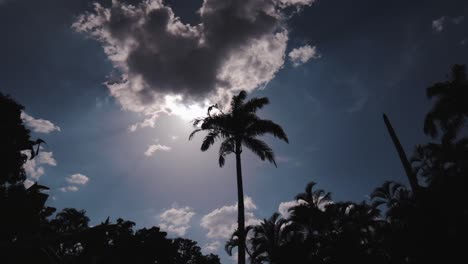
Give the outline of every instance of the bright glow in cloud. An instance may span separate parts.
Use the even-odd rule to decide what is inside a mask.
[[[30,128],[35,132],[39,133],[43,133],[47,134],[52,132],[55,131],[61,131],[60,127],[52,123],[51,121],[43,119],[37,119],[29,115],[25,112],[21,112],[21,117],[25,123],[26,126]]]
[[[225,106],[233,94],[243,89],[249,92],[265,86],[283,66],[288,38],[288,32],[285,26],[286,19],[296,14],[287,15],[284,8],[292,6],[310,6],[315,0],[276,0],[272,1],[258,0],[233,1],[217,0],[205,0],[199,10],[201,22],[197,25],[183,24],[174,11],[161,0],[148,0],[132,5],[119,0],[113,0],[111,6],[94,5],[94,10],[78,16],[72,27],[75,31],[83,33],[99,41],[112,64],[119,70],[121,76],[112,76],[107,83],[110,93],[126,110],[144,114],[145,120],[130,127],[131,132],[144,127],[154,127],[156,119],[162,114],[176,115],[188,120],[205,115],[207,107],[215,103]]]
[[[160,227],[161,229],[174,234],[178,236],[185,236],[186,232],[190,227],[190,222],[192,218],[195,214],[195,211],[191,208],[186,206],[181,208],[171,208],[165,211],[159,215],[160,223]]]

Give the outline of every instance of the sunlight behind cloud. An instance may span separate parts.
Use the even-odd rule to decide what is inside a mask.
[[[187,105],[183,103],[183,98],[179,95],[176,96],[168,95],[165,96],[166,105],[170,113],[171,114],[176,115],[180,117],[185,120],[190,121],[196,118],[200,117],[205,116],[207,112],[207,108],[208,108],[210,104],[206,99],[202,105],[194,103]]]

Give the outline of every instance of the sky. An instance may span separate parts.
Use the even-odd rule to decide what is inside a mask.
[[[429,140],[422,132],[423,117],[432,104],[425,98],[425,89],[433,83],[447,79],[452,65],[468,63],[468,2],[453,0],[404,1],[346,0],[208,0],[201,1],[111,0],[0,0],[0,91],[10,95],[26,107],[22,117],[34,136],[46,140],[40,156],[24,165],[29,179],[51,187],[49,205],[58,208],[72,207],[86,210],[94,226],[109,217],[132,220],[140,227],[159,226],[172,237],[181,236],[198,241],[204,252],[219,254],[226,264],[231,260],[223,250],[224,242],[236,225],[236,186],[234,157],[229,157],[222,169],[217,164],[217,145],[203,153],[199,150],[202,136],[187,141],[192,128],[190,120],[205,114],[207,105],[218,103],[224,108],[232,95],[247,90],[250,96],[269,97],[271,104],[259,112],[260,117],[273,120],[282,126],[290,139],[289,144],[265,137],[276,153],[278,168],[262,161],[247,151],[242,154],[247,224],[254,224],[278,210],[285,215],[295,196],[311,181],[318,182],[318,188],[330,191],[335,200],[366,201],[370,193],[387,179],[407,183],[403,169],[383,123],[382,112],[387,113],[407,153],[411,153],[415,145]]]

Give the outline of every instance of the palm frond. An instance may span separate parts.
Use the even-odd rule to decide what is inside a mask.
[[[242,110],[249,113],[254,113],[259,109],[264,108],[262,107],[268,104],[269,104],[269,99],[266,97],[263,97],[259,98],[253,98],[248,101],[243,105]]]
[[[235,145],[234,147],[235,142],[234,138],[229,138],[225,140],[224,140],[221,145],[219,151],[219,166],[222,167],[224,166],[225,162],[225,156],[234,152]]]
[[[246,91],[242,90],[243,91],[240,91],[238,95],[233,96],[232,100],[231,101],[231,111],[237,111],[243,103],[244,100],[246,99],[247,95]]]
[[[192,134],[190,134],[188,139],[191,140],[195,134],[203,130],[204,129],[195,129],[195,130],[190,133]]]
[[[208,150],[211,145],[213,145],[216,139],[219,135],[220,134],[215,131],[211,131],[204,139],[201,146],[201,151],[205,151]]]
[[[257,136],[265,134],[271,134],[277,138],[278,138],[285,141],[285,142],[289,143],[289,141],[286,134],[282,128],[277,124],[270,120],[265,120],[259,119],[255,121],[246,129],[246,134],[249,136]]]
[[[243,138],[243,142],[246,147],[248,148],[262,160],[267,160],[272,163],[277,167],[277,165],[274,158],[274,153],[273,151],[265,142],[255,138],[249,137],[245,138]]]

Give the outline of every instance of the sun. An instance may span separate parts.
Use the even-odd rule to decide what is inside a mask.
[[[183,101],[183,97],[180,95],[166,95],[165,98],[166,107],[169,109],[171,114],[178,116],[184,120],[190,121],[196,118],[205,116],[207,113],[207,109],[210,104],[208,100],[206,100],[202,103],[194,103],[186,105]]]

